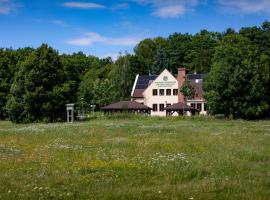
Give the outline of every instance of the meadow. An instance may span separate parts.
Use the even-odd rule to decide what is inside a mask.
[[[185,199],[189,200],[204,199],[247,199],[266,200],[270,198],[270,121],[251,121],[198,118],[161,118],[139,117],[119,117],[117,118],[99,118],[84,122],[77,122],[73,124],[62,123],[44,124],[13,124],[7,121],[0,121],[0,199],[118,199]]]

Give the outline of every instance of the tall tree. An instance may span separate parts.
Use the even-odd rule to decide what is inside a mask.
[[[174,73],[178,72],[177,71],[177,68],[181,67],[185,67],[188,68],[186,57],[189,49],[191,48],[191,44],[192,36],[188,34],[183,34],[175,33],[172,35],[170,35],[167,41],[166,52],[167,62],[166,66],[168,66],[168,69]]]
[[[252,44],[248,39],[240,35],[235,34],[226,36],[224,38],[216,49],[211,70],[206,81],[205,88],[205,96],[212,114],[223,114],[226,116],[231,116],[235,118],[244,118],[251,119],[263,117],[269,115],[269,108],[268,95],[267,91],[269,91],[269,58],[266,54],[261,54],[257,45]]]
[[[66,79],[63,67],[61,63],[57,52],[47,45],[45,43],[31,54],[28,56],[26,60],[20,63],[20,69],[16,72],[14,81],[11,88],[11,93],[7,105],[8,112],[11,120],[15,122],[19,122],[48,121],[56,121],[65,115],[65,104],[68,103],[68,98],[71,96],[70,91],[70,85],[64,82]]]
[[[201,73],[205,73],[209,72],[211,67],[213,55],[214,55],[214,47],[215,49],[217,43],[220,38],[220,34],[216,33],[209,32],[206,30],[202,30],[201,32],[192,37],[191,46],[186,57],[186,59],[188,64],[187,65],[189,70]]]

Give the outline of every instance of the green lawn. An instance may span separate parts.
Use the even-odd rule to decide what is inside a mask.
[[[0,199],[118,199],[235,199],[270,199],[270,121],[232,121],[197,118],[157,118],[137,117],[139,118],[97,119],[85,122],[70,124],[61,123],[51,124],[32,124],[16,125],[9,122],[0,122]]]

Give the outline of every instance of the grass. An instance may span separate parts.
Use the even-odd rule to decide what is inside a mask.
[[[153,118],[141,117],[123,118],[119,117],[114,119],[95,119],[85,122],[70,124],[61,123],[51,124],[31,124],[17,125],[4,121],[0,122],[0,199],[156,199],[269,199],[270,195],[270,121],[240,121],[218,120],[203,118]]]

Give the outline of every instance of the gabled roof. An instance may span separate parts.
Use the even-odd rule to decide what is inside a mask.
[[[151,108],[147,106],[134,101],[119,101],[121,102],[117,102],[106,106],[101,108],[101,110],[120,110],[118,111],[123,110],[151,110]]]

